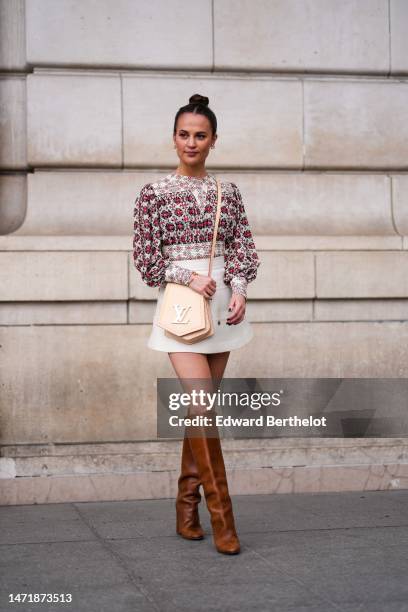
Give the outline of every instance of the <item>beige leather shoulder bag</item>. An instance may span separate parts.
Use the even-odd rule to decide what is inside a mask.
[[[164,294],[157,325],[165,330],[165,335],[187,344],[198,342],[214,334],[214,330],[212,318],[210,300],[188,286],[177,283],[167,282]],[[217,185],[217,207],[209,265],[208,276],[211,276],[213,260],[221,207],[221,185],[219,179],[216,179]]]

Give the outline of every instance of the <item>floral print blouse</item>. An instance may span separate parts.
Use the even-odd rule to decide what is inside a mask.
[[[211,249],[217,204],[217,191],[216,178],[212,175],[200,178],[177,174],[173,172],[155,182],[145,184],[134,202],[134,217],[133,258],[136,269],[140,272],[143,281],[149,286],[159,286],[166,282],[173,282],[189,285],[192,270],[182,266],[183,259],[209,258]],[[224,282],[231,287],[233,293],[238,293],[247,298],[247,284],[256,278],[260,262],[253,239],[241,195],[237,185],[231,182],[221,182],[222,197],[219,223],[214,256],[224,255],[225,261]]]

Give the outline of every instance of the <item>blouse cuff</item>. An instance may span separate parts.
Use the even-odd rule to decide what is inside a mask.
[[[248,281],[243,277],[234,276],[231,280],[230,283],[233,294],[234,293],[240,294],[247,298],[247,287]]]
[[[179,266],[173,263],[170,263],[165,272],[165,282],[171,282],[186,285],[188,286],[192,274],[192,270],[185,268]]]

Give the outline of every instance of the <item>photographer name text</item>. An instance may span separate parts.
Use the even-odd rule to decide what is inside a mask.
[[[318,417],[314,417],[310,415],[307,417],[292,416],[283,418],[278,418],[273,415],[260,415],[256,417],[243,418],[239,417],[225,416],[219,414],[215,416],[215,425],[218,427],[266,427],[264,426],[273,427],[327,427],[326,416]],[[175,427],[182,427],[183,425],[189,427],[206,427],[213,425],[213,417],[202,415],[198,415],[191,417],[180,417],[176,415],[172,415],[169,419],[170,426]]]

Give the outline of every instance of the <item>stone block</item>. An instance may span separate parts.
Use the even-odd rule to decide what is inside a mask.
[[[216,70],[243,69],[271,71],[324,72],[387,73],[389,68],[389,36],[388,5],[381,0],[344,0],[340,2],[323,0],[276,0],[272,2],[265,0],[254,2],[250,0],[224,0],[214,3],[215,55]]]
[[[156,433],[156,376],[171,377],[172,373],[170,361],[165,353],[160,357],[156,351],[147,351],[144,345],[147,339],[147,326],[133,325],[82,325],[40,326],[1,327],[3,400],[0,410],[2,443],[46,443],[121,441],[154,438]]]
[[[17,233],[18,235],[83,236],[87,235],[104,236],[129,236],[129,244],[131,244],[130,238],[133,232],[133,210],[135,200],[143,185],[152,179],[150,174],[135,172],[119,172],[105,171],[62,172],[38,171],[28,176],[28,203],[27,214],[24,224]]]
[[[384,463],[377,458],[377,463],[373,465],[335,465],[279,467],[272,466],[257,468],[240,467],[227,470],[230,495],[248,495],[298,493],[315,493],[348,491],[378,491],[399,490],[408,488],[408,469],[405,463]],[[177,491],[179,469],[115,474],[91,474],[49,477],[6,478],[0,482],[0,490],[3,505],[11,505],[111,501],[174,498]],[[224,456],[227,464],[228,449]]]
[[[181,441],[99,444],[25,445],[2,447],[7,456],[0,459],[0,492],[3,504],[42,504],[78,501],[155,499],[176,497],[180,465]],[[332,491],[400,490],[405,488],[408,480],[406,441],[402,438],[338,439],[276,438],[272,439],[222,440],[222,446],[231,490],[234,494],[287,493],[293,490],[305,493]],[[61,520],[52,507],[49,520]],[[44,506],[37,515],[42,519],[48,514]],[[98,521],[104,521],[104,516],[98,512]],[[111,528],[103,534],[113,536]],[[28,536],[20,531],[20,540]],[[398,521],[398,514],[393,516],[393,521]],[[119,527],[123,537],[123,522]],[[133,530],[132,520],[127,527]],[[313,501],[308,507],[313,508]]]
[[[318,298],[401,298],[408,297],[408,253],[402,252],[383,252],[379,253],[373,252],[331,252],[331,253],[316,253],[316,293]]]
[[[222,172],[222,178],[237,184],[240,189],[252,228],[257,235],[312,236],[324,238],[337,235],[343,236],[352,235],[379,236],[395,235],[392,219],[390,195],[390,179],[387,175],[319,172],[304,173],[300,172],[235,172]]]
[[[21,76],[3,76],[0,79],[0,168],[8,170],[25,169],[27,164],[26,151],[26,86],[25,77]]]
[[[364,250],[374,251],[393,250],[399,250],[403,248],[403,237],[397,235],[393,236],[353,236],[349,235],[343,236],[331,236],[283,235],[279,236],[275,235],[263,236],[257,234],[254,238],[257,249],[261,251],[333,251]],[[14,242],[18,245],[17,240],[17,236]]]
[[[129,301],[129,324],[144,324],[151,325],[153,320],[154,315],[156,306],[156,300],[152,301],[142,300],[136,301]]]
[[[4,235],[16,231],[23,223],[26,215],[27,197],[27,180],[24,174],[17,175],[4,175],[0,176],[0,234]]]
[[[373,299],[351,299],[347,300],[337,299],[324,300],[324,299],[315,300],[314,309],[314,319],[322,321],[356,321],[360,320],[383,321],[397,320],[404,321],[408,321],[408,299],[389,299],[385,300]]]
[[[30,63],[36,65],[48,65],[51,57],[53,65],[68,67],[112,67],[166,69],[170,68],[189,69],[212,69],[212,21],[210,0],[188,3],[181,0],[146,2],[135,2],[131,0],[116,0],[114,4],[109,0],[98,0],[97,3],[81,0],[26,0],[27,21],[27,55]]]
[[[314,278],[313,253],[295,252],[283,252],[263,252],[259,253],[261,262],[256,279],[248,285],[248,296],[252,299],[301,299],[314,297]]]
[[[408,3],[404,0],[390,0],[389,4],[390,10],[390,24],[391,74],[408,74],[408,44],[406,26],[408,19]]]
[[[383,80],[366,81],[362,79],[350,81],[340,80],[336,82],[311,80],[304,83],[305,101],[305,168],[377,168],[381,169],[388,168],[408,169],[408,88],[406,83]]]
[[[0,251],[10,252],[13,251],[36,251],[40,252],[47,251],[127,251],[132,247],[132,242],[130,236],[90,236],[85,235],[81,236],[41,235],[18,235],[17,233],[5,236],[0,236]]]
[[[0,3],[0,70],[5,71],[20,71],[26,69],[25,45],[25,4],[24,0],[14,0],[10,1],[4,1]]]
[[[127,303],[123,301],[85,302],[59,302],[0,302],[0,325],[14,326],[19,325],[67,325],[78,324],[83,325],[106,324],[127,324]]]
[[[28,163],[32,166],[120,166],[122,162],[121,91],[119,74],[89,74],[35,73],[27,76]]]
[[[287,300],[257,300],[248,299],[246,311],[246,316],[250,322],[259,323],[274,323],[278,321],[311,321],[313,318],[313,301],[305,299]]]
[[[254,324],[255,336],[250,344],[240,349],[246,377],[255,377],[344,378],[395,378],[408,376],[408,321],[368,322],[339,322],[279,322],[272,324]],[[242,368],[239,363],[239,355],[233,353],[226,376],[233,378],[241,376]]]
[[[404,235],[408,235],[408,174],[396,174],[391,176],[392,184],[392,189],[393,211],[395,226],[399,234]]]
[[[0,300],[10,302],[28,301],[105,300],[122,300],[127,299],[128,288],[127,273],[127,253],[91,252],[39,252],[35,253],[27,252],[1,252],[0,257]]]

